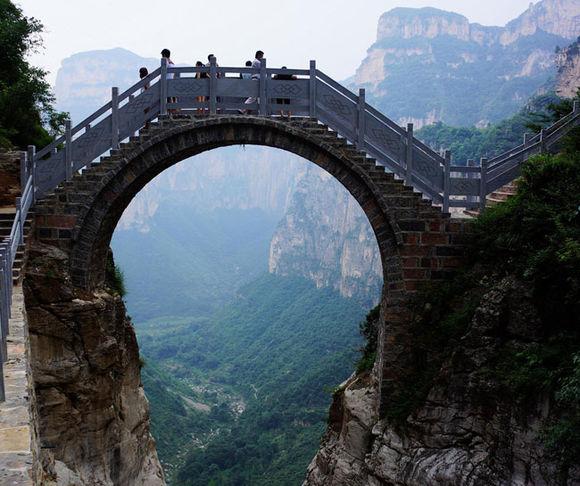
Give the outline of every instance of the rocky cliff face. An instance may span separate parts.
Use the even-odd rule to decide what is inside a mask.
[[[318,453],[310,465],[304,486],[341,485],[345,486],[478,485],[572,485],[580,483],[580,469],[574,460],[571,465],[558,462],[558,455],[546,449],[543,433],[562,416],[552,396],[536,390],[525,400],[516,403],[502,389],[501,376],[490,372],[502,358],[508,348],[524,354],[540,343],[545,343],[534,301],[526,285],[510,277],[487,283],[481,301],[469,326],[459,341],[447,343],[446,356],[437,369],[425,400],[401,423],[379,419],[368,411],[376,404],[376,383],[373,376],[359,376],[348,381],[335,396],[329,419],[329,426]]]
[[[500,33],[500,41],[504,44],[508,44],[513,43],[517,38],[529,36],[541,31],[568,39],[573,39],[578,35],[580,27],[580,3],[576,0],[545,0],[534,3],[530,3],[530,7],[520,16],[507,24],[505,31]]]
[[[560,96],[568,98],[573,98],[577,93],[580,88],[580,39],[568,47],[558,52],[557,59],[558,74],[557,76],[556,91]]]
[[[139,81],[139,68],[143,66],[148,68],[150,72],[159,67],[159,59],[143,58],[125,49],[117,48],[112,50],[92,51],[88,53],[79,53],[63,60],[62,65],[58,72],[54,90],[57,101],[57,109],[71,113],[73,122],[79,122],[111,99],[111,87],[116,86],[123,90]]]
[[[272,239],[270,247],[269,269],[271,273],[282,275],[301,275],[315,282],[318,287],[333,287],[344,296],[355,298],[370,308],[379,301],[382,282],[382,268],[376,240],[366,216],[358,204],[340,184],[328,174],[310,165],[298,183],[288,208]]]
[[[28,267],[24,282],[25,298],[29,328],[32,383],[36,397],[34,414],[40,419],[36,431],[39,465],[37,483],[45,485],[93,485],[110,486],[139,485],[156,486],[164,484],[163,474],[149,429],[148,404],[141,385],[138,347],[132,325],[126,314],[121,298],[104,291],[93,294],[83,293],[71,287],[64,270],[68,267],[65,254],[53,247],[34,245],[30,250]]]
[[[260,209],[269,215],[280,216],[286,211],[296,184],[306,169],[306,163],[293,155],[281,151],[257,147],[231,147],[208,152],[182,162],[164,172],[144,188],[126,210],[119,224],[119,229],[136,228],[146,231],[149,222],[156,212],[160,204],[167,200],[180,201],[202,212],[218,209]]]
[[[371,101],[379,106],[384,112],[402,123],[413,121],[418,127],[440,120],[452,125],[477,125],[500,120],[515,112],[534,93],[547,87],[553,74],[554,51],[557,45],[566,45],[580,33],[580,3],[576,0],[542,0],[504,27],[487,27],[471,23],[464,16],[431,8],[415,9],[397,8],[382,15],[379,21],[376,43],[369,49],[367,57],[356,72],[354,84],[368,89]],[[496,102],[490,100],[490,93],[499,94]]]

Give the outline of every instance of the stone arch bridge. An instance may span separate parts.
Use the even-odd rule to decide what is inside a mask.
[[[34,239],[63,250],[68,256],[67,271],[75,288],[93,292],[104,285],[107,252],[114,228],[128,203],[149,181],[166,168],[186,158],[217,147],[244,144],[270,146],[292,152],[318,165],[339,180],[360,204],[372,226],[380,251],[384,276],[378,358],[381,410],[386,406],[393,385],[405,370],[405,343],[410,316],[409,300],[423,283],[445,279],[460,263],[467,222],[450,219],[449,208],[484,208],[487,195],[517,177],[522,163],[531,155],[551,148],[580,118],[579,109],[538,136],[526,138],[522,145],[492,160],[482,159],[479,164],[453,165],[449,153],[437,154],[414,137],[412,124],[403,129],[366,103],[364,89],[357,96],[318,70],[312,61],[308,69],[269,69],[264,60],[260,69],[218,67],[214,58],[208,68],[168,68],[166,64],[121,94],[113,87],[111,101],[74,127],[68,122],[65,134],[38,152],[31,146],[21,161],[22,196],[18,202],[11,236],[1,248],[3,310],[9,306],[11,282],[7,280],[30,207],[34,207]],[[8,312],[2,312],[2,340],[6,343]],[[279,116],[280,110],[293,112],[291,119]]]

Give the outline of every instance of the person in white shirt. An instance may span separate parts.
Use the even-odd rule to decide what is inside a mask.
[[[261,66],[261,61],[264,57],[264,52],[260,50],[256,52],[254,61],[252,63],[252,68],[259,70]],[[259,97],[249,97],[245,102],[245,104],[252,104],[256,102],[260,102]],[[254,74],[252,74],[251,79],[255,80],[259,80],[260,76],[258,72]],[[249,110],[246,110],[246,113],[249,113]]]
[[[167,61],[167,66],[170,67],[174,67],[174,63],[173,62],[170,58],[171,55],[170,50],[165,48],[161,51],[162,59],[166,59]],[[167,79],[174,79],[174,73],[169,73],[168,71],[166,78]]]

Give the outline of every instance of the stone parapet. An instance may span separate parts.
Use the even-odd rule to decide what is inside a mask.
[[[29,347],[26,317],[24,310],[24,300],[22,286],[14,287],[12,303],[12,317],[10,321],[10,333],[8,337],[8,359],[4,366],[4,379],[6,390],[6,401],[0,404],[0,485],[27,486],[32,485],[33,449],[33,443],[31,439],[31,428],[34,429],[34,421],[31,417],[30,401],[30,389],[28,380],[29,360]]]

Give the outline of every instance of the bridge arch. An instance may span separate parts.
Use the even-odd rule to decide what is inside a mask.
[[[36,231],[38,240],[60,247],[69,254],[69,270],[72,282],[77,287],[89,291],[97,289],[104,284],[107,254],[112,235],[122,214],[133,198],[144,186],[165,169],[184,159],[215,148],[236,145],[258,145],[274,147],[296,154],[316,164],[337,179],[358,202],[368,218],[377,240],[382,262],[384,283],[383,287],[379,357],[379,375],[385,384],[391,381],[405,360],[402,347],[396,346],[396,339],[404,339],[404,329],[409,321],[409,299],[423,282],[444,278],[460,261],[462,224],[451,222],[446,215],[370,159],[327,127],[314,120],[288,121],[247,116],[222,116],[200,119],[185,117],[168,117],[140,132],[140,136],[78,174],[36,205]]]

